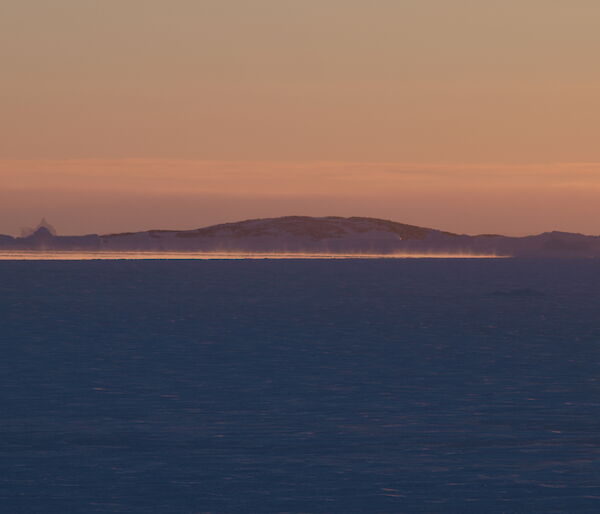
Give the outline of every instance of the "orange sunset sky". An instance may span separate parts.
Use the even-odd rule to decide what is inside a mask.
[[[45,216],[64,234],[170,228],[183,229],[248,218],[294,214],[380,217],[457,232],[523,234],[555,229],[600,234],[600,6],[599,0],[94,0],[6,0],[0,3],[0,233],[15,233]]]

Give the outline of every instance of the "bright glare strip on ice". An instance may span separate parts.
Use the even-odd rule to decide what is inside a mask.
[[[258,259],[385,259],[420,258],[500,258],[504,256],[488,254],[452,253],[395,253],[379,254],[357,253],[331,253],[277,252],[171,252],[90,252],[64,251],[6,251],[0,253],[0,260],[135,260],[205,260],[226,259],[235,260]]]

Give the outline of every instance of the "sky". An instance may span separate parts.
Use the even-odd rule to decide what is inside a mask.
[[[0,5],[0,233],[15,233],[45,216],[62,233],[112,232],[156,228],[191,228],[241,219],[295,214],[379,217],[456,232],[523,234],[559,229],[600,235],[600,147],[598,137],[600,122],[600,3],[596,0],[376,0],[52,0],[4,0]]]

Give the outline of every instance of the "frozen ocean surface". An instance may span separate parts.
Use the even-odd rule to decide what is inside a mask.
[[[370,512],[599,512],[600,504],[600,260],[413,260],[352,260],[0,262],[1,381],[0,424],[0,512],[15,513]]]

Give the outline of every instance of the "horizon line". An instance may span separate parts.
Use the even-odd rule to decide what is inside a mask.
[[[83,237],[88,236],[109,237],[141,233],[158,232],[192,232],[205,229],[227,225],[233,225],[247,222],[258,221],[277,220],[289,218],[305,218],[313,220],[349,220],[353,219],[382,221],[452,235],[456,236],[479,237],[501,237],[517,239],[555,233],[577,235],[588,237],[600,237],[600,234],[590,234],[582,232],[575,232],[560,230],[550,230],[522,235],[510,235],[494,232],[468,233],[464,232],[454,232],[390,219],[371,216],[341,216],[337,215],[313,216],[298,214],[288,214],[290,215],[245,218],[233,221],[209,224],[189,229],[179,229],[159,228],[136,230],[125,230],[121,232],[97,233],[92,232],[69,235],[59,234],[44,216],[35,228],[22,228],[21,233],[26,230],[31,233],[25,235],[13,236],[9,234],[0,234],[0,236],[7,236],[16,239],[24,239],[30,237],[42,228],[46,228],[53,237]]]

